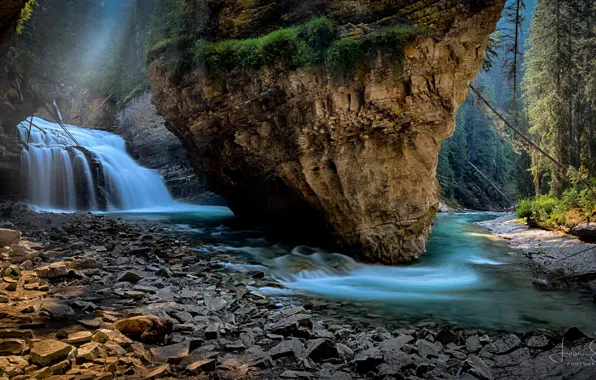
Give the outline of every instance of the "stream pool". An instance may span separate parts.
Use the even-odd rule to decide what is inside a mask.
[[[574,291],[540,291],[532,285],[533,279],[522,264],[523,258],[520,252],[515,252],[500,240],[475,223],[496,217],[500,214],[474,212],[439,214],[425,255],[415,263],[395,267],[359,264],[347,256],[304,246],[290,246],[265,240],[262,229],[243,226],[226,208],[199,206],[183,212],[181,210],[119,214],[127,219],[147,219],[157,221],[180,234],[185,235],[198,252],[205,254],[227,254],[230,259],[226,265],[230,270],[251,271],[263,271],[285,285],[285,290],[274,287],[257,289],[262,293],[281,297],[306,297],[324,300],[339,306],[332,314],[343,313],[382,320],[396,326],[427,321],[445,323],[464,328],[478,328],[496,331],[524,332],[539,327],[555,329],[565,325],[574,325],[589,335],[596,330],[596,306],[591,298]]]

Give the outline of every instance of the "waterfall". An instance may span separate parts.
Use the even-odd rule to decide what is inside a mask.
[[[108,211],[141,209],[174,204],[161,176],[154,171],[140,166],[127,154],[124,140],[119,136],[100,130],[86,129],[68,125],[66,127],[81,146],[77,146],[60,125],[35,117],[32,123],[40,128],[33,127],[29,139],[29,144],[24,146],[21,157],[21,168],[30,204],[42,209]],[[24,121],[18,127],[19,140],[23,143],[27,143],[29,131],[29,121]]]

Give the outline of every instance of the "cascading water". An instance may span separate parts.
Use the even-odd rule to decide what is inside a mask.
[[[125,142],[121,137],[104,131],[86,129],[68,125],[67,129],[81,146],[76,146],[74,142],[59,125],[34,117],[33,122],[37,127],[32,128],[29,137],[29,122],[25,121],[18,126],[19,139],[23,144],[30,143],[23,148],[21,160],[30,203],[42,209],[106,211],[140,209],[171,205],[175,204],[159,174],[138,164],[126,153]]]

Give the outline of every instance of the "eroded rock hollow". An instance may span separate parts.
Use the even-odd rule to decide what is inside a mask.
[[[149,68],[155,103],[167,122],[167,127],[179,137],[192,159],[193,166],[211,190],[224,196],[235,214],[271,226],[274,232],[300,231],[324,237],[359,259],[384,263],[408,262],[422,255],[439,203],[439,185],[435,177],[441,141],[453,133],[458,106],[465,98],[468,86],[481,68],[489,36],[494,31],[505,0],[371,1],[366,0],[274,1],[249,2],[228,0],[214,9],[207,9],[210,38],[214,40],[258,36],[280,27],[305,22],[314,16],[325,15],[339,24],[344,34],[364,34],[380,20],[405,18],[425,30],[425,34],[406,45],[403,69],[396,73],[391,57],[382,51],[366,59],[347,80],[338,80],[325,69],[305,68],[292,70],[276,65],[255,70],[236,69],[216,79],[197,69],[188,71],[174,79],[166,64],[153,62]]]

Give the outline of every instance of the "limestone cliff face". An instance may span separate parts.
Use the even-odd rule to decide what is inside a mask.
[[[397,74],[382,51],[373,59],[369,59],[350,80],[339,83],[323,70],[301,69],[289,72],[279,67],[264,67],[258,71],[235,70],[222,78],[210,79],[197,70],[187,73],[173,84],[165,67],[153,63],[150,73],[155,103],[167,122],[166,126],[181,139],[199,176],[205,179],[210,189],[224,196],[235,214],[272,226],[274,232],[303,231],[312,236],[331,237],[332,242],[363,260],[387,263],[410,261],[422,255],[439,205],[439,186],[435,177],[440,142],[453,133],[457,108],[467,95],[467,87],[481,67],[489,35],[493,32],[505,0],[371,1],[367,0],[271,1],[228,1],[207,20],[214,38],[255,36],[281,25],[304,22],[314,15],[327,15],[348,29],[367,29],[367,24],[389,17],[406,17],[429,32],[407,45],[403,73]]]

